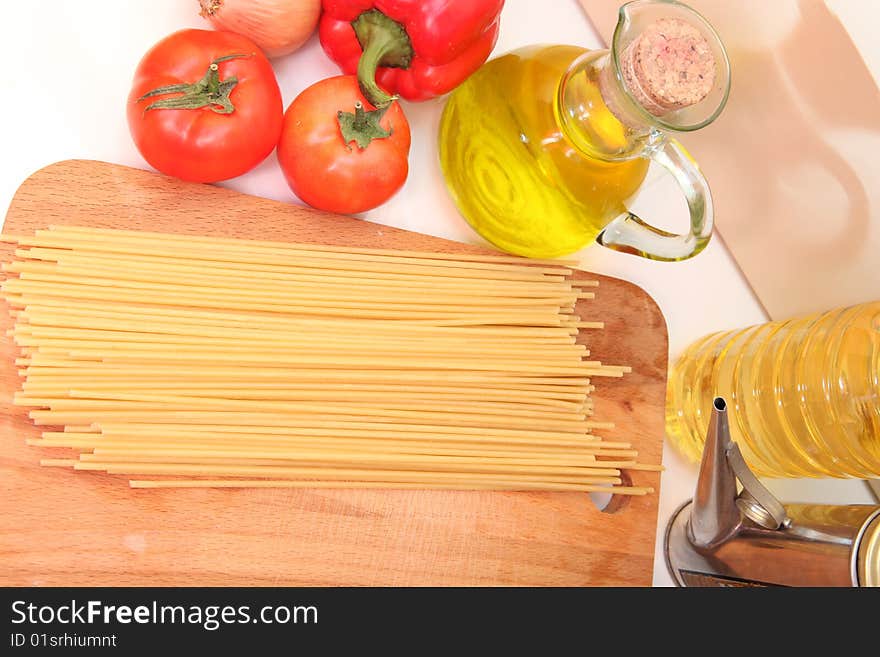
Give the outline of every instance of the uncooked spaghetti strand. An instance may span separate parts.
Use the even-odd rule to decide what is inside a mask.
[[[631,443],[624,441],[611,441],[595,435],[515,429],[473,428],[437,425],[415,425],[329,422],[324,426],[300,427],[281,422],[274,425],[244,424],[211,424],[207,422],[191,424],[129,422],[124,424],[103,421],[94,425],[103,433],[115,437],[125,436],[134,439],[177,437],[185,438],[194,435],[222,435],[237,439],[252,436],[258,439],[268,436],[281,436],[287,439],[306,438],[319,441],[346,440],[395,440],[405,444],[422,440],[453,445],[476,443],[487,445],[491,450],[500,446],[514,446],[518,449],[577,449],[593,447],[631,449]]]
[[[146,450],[161,449],[175,452],[186,449],[222,449],[242,455],[252,454],[256,451],[275,453],[296,450],[333,456],[343,453],[394,455],[468,456],[495,460],[499,458],[525,459],[531,462],[561,465],[599,466],[598,458],[618,458],[626,461],[601,462],[602,467],[637,469],[635,459],[638,455],[636,450],[616,450],[597,447],[562,448],[494,445],[490,446],[477,442],[452,444],[439,441],[358,439],[352,440],[323,440],[286,438],[282,436],[266,436],[253,439],[246,435],[237,437],[199,436],[169,437],[153,440],[149,439],[131,440],[99,434],[57,432],[61,436],[25,440],[28,445],[39,447],[62,447],[111,453],[125,451],[138,454]]]
[[[584,345],[540,339],[523,341],[515,340],[500,341],[496,339],[462,340],[438,337],[427,340],[412,339],[378,335],[371,336],[331,337],[290,335],[280,332],[258,336],[248,332],[241,335],[245,340],[263,345],[298,347],[302,346],[327,348],[330,343],[349,349],[366,349],[374,347],[390,348],[399,345],[411,351],[444,349],[448,351],[461,351],[489,349],[514,352],[531,350],[533,358],[536,350],[553,354],[576,354],[588,357],[589,352]],[[214,335],[192,335],[171,330],[146,333],[129,332],[113,329],[75,328],[20,325],[7,335],[14,338],[17,343],[37,347],[70,344],[74,341],[95,341],[209,346],[244,347],[237,336],[229,336],[229,331],[216,331]]]
[[[288,255],[246,251],[236,253],[202,249],[188,249],[179,246],[158,244],[150,246],[133,245],[122,242],[111,242],[99,243],[89,238],[73,240],[69,236],[59,237],[21,237],[14,239],[19,245],[31,247],[66,248],[74,247],[84,252],[100,253],[134,253],[172,259],[179,258],[186,260],[267,265],[274,265],[288,268],[358,272],[409,273],[436,276],[458,277],[471,276],[492,280],[557,281],[569,274],[570,270],[559,268],[538,268],[498,265],[492,268],[468,267],[450,267],[437,264],[415,263],[406,258],[401,261],[364,261],[350,262],[335,260],[331,258],[309,257],[297,258],[295,266]]]
[[[227,274],[251,276],[257,275],[261,278],[316,283],[344,283],[353,277],[343,272],[299,266],[201,261],[184,261],[180,259],[140,254],[123,254],[68,250],[51,248],[16,249],[15,256],[30,262],[36,261],[78,264],[100,262],[137,270],[163,270],[184,275],[223,272]],[[366,284],[409,285],[432,288],[461,287],[471,288],[481,284],[485,287],[485,281],[471,276],[426,277],[417,273],[371,271],[358,273],[357,282]],[[517,292],[523,285],[523,290],[546,289],[553,285],[560,286],[568,291],[572,290],[572,282],[562,276],[546,276],[535,279],[492,279],[492,287]],[[583,285],[584,281],[578,281],[577,285]]]
[[[641,496],[653,493],[654,489],[650,487],[577,485],[563,484],[555,484],[531,485],[526,483],[506,482],[491,484],[468,481],[464,477],[461,481],[452,483],[420,482],[349,481],[345,482],[305,480],[231,479],[130,480],[131,488],[314,488],[318,489],[363,488],[449,490],[474,490],[527,491],[531,490],[568,491],[607,493],[614,495]]]
[[[448,413],[505,415],[542,420],[585,420],[585,405],[542,399],[535,400],[517,399],[475,399],[470,396],[395,395],[395,401],[389,402],[387,394],[357,393],[349,392],[341,398],[325,393],[293,393],[286,391],[229,392],[193,389],[188,391],[174,390],[176,402],[142,403],[138,408],[166,409],[179,408],[191,409],[224,407],[228,409],[275,410],[289,403],[292,411],[303,409],[307,405],[322,404],[335,409],[341,405],[380,409],[436,411],[443,406]],[[112,409],[119,406],[116,401],[103,399],[114,393],[111,389],[78,387],[72,390],[30,390],[16,394],[14,401],[16,405],[59,410],[94,409]],[[144,389],[137,386],[127,386],[135,394],[157,397],[172,391],[160,389]],[[78,400],[89,400],[97,403],[78,403]],[[104,404],[98,401],[110,401],[114,403]],[[199,400],[212,400],[206,404]]]
[[[393,453],[362,451],[283,449],[269,450],[259,446],[249,450],[236,450],[223,446],[218,448],[185,446],[179,447],[148,446],[141,449],[109,445],[96,447],[92,452],[80,454],[80,460],[90,462],[199,463],[216,463],[221,460],[228,465],[238,460],[241,464],[279,466],[297,465],[304,466],[339,464],[346,466],[357,464],[362,467],[392,467],[391,464],[402,469],[422,468],[458,472],[518,472],[523,473],[586,476],[619,476],[621,468],[635,468],[638,464],[634,461],[583,459],[567,460],[532,457],[490,457],[480,454]]]
[[[52,367],[29,367],[28,379],[24,383],[37,389],[42,386],[76,388],[78,384],[105,386],[113,388],[124,387],[127,382],[140,382],[146,385],[160,386],[164,383],[178,383],[188,386],[214,385],[219,386],[252,385],[256,388],[289,387],[290,389],[323,391],[341,389],[375,389],[393,392],[397,389],[418,390],[428,394],[437,387],[453,387],[463,393],[477,396],[481,389],[492,395],[501,395],[508,391],[524,395],[536,393],[543,397],[580,401],[590,392],[589,387],[581,384],[582,379],[572,379],[572,385],[563,385],[532,383],[530,379],[491,376],[483,377],[438,377],[430,382],[427,376],[401,378],[399,382],[394,381],[394,370],[389,371],[393,376],[373,377],[357,376],[361,371],[351,373],[351,378],[321,381],[320,370],[275,370],[271,376],[256,376],[247,372],[236,374],[234,370],[215,368],[201,374],[188,370],[181,372],[181,379],[169,378],[173,373],[172,368],[153,368],[146,370],[103,369],[99,366],[85,375],[77,368]]]
[[[67,338],[47,338],[40,336],[15,335],[15,341],[19,346],[32,349],[31,354],[45,353],[49,350],[80,351],[103,351],[126,350],[148,352],[160,348],[181,350],[190,355],[210,353],[214,350],[220,350],[224,353],[249,355],[266,352],[257,351],[253,346],[233,340],[202,340],[190,338],[178,339],[171,335],[156,340],[144,335],[139,339],[131,339],[127,336],[108,336],[104,338],[94,335],[77,339]],[[416,344],[381,342],[371,345],[366,342],[351,342],[331,340],[319,342],[280,339],[261,342],[261,347],[278,354],[317,356],[321,354],[332,356],[338,353],[361,354],[367,350],[371,356],[386,355],[393,359],[399,354],[412,354],[434,358],[446,355],[451,345],[439,343]],[[533,345],[499,344],[454,345],[458,356],[474,355],[486,360],[494,358],[534,362],[536,349]],[[545,355],[541,362],[568,365],[589,354],[583,345],[548,345],[540,351]],[[583,364],[596,368],[604,367],[597,361],[579,361]]]
[[[329,340],[321,347],[307,343],[268,343],[256,348],[245,345],[208,344],[202,345],[175,342],[83,341],[57,340],[44,341],[24,339],[19,343],[34,348],[33,355],[46,356],[41,362],[48,365],[52,360],[94,360],[108,362],[121,359],[129,361],[143,359],[157,363],[172,360],[255,363],[267,361],[276,365],[292,364],[313,369],[336,365],[348,366],[353,370],[366,366],[381,369],[449,369],[456,370],[514,372],[526,371],[553,372],[570,376],[607,376],[626,373],[621,367],[604,365],[599,361],[583,360],[589,353],[580,347],[551,348],[544,351],[543,357],[525,349],[501,345],[479,349],[458,348],[455,361],[430,344],[419,346],[402,347],[395,352],[387,344],[370,349]],[[473,354],[480,355],[480,365],[468,364],[465,359]]]
[[[243,287],[234,279],[221,284],[197,284],[194,280],[184,283],[172,283],[132,280],[123,275],[100,277],[67,272],[52,273],[24,272],[15,280],[27,283],[51,283],[55,285],[72,285],[144,291],[144,293],[179,293],[212,297],[221,296],[245,296],[271,303],[279,301],[322,307],[332,302],[343,307],[378,307],[385,305],[394,307],[421,308],[435,305],[439,310],[447,306],[455,308],[474,306],[485,309],[501,308],[508,310],[514,307],[523,308],[564,304],[573,299],[580,298],[583,293],[570,293],[548,294],[535,297],[497,296],[434,291],[427,301],[423,295],[371,290],[363,290],[350,286],[346,289],[334,290],[332,299],[328,299],[328,291],[304,287],[250,285]]]
[[[369,468],[272,465],[218,465],[207,463],[153,463],[94,461],[78,461],[72,466],[76,470],[104,471],[110,474],[139,475],[167,474],[172,475],[219,475],[253,477],[257,476],[298,479],[307,478],[345,480],[349,479],[372,480],[406,480],[415,477],[436,481],[454,481],[463,477],[473,480],[491,481],[501,479],[514,479],[523,481],[580,484],[588,477],[578,474],[560,474],[546,473],[538,474],[515,472],[461,472],[437,470],[410,470]]]
[[[576,260],[556,259],[534,259],[490,253],[481,254],[463,253],[428,252],[423,251],[324,245],[311,243],[281,243],[273,241],[183,234],[180,235],[147,231],[50,225],[48,231],[127,236],[136,238],[175,239],[185,243],[232,244],[250,244],[260,246],[275,246],[282,245],[297,249],[305,249],[321,252],[344,254],[350,253],[383,256],[410,257],[419,257],[442,260],[452,260],[458,262],[468,262],[511,263],[524,266],[542,265],[567,267],[576,264]]]
[[[403,400],[381,403],[366,399],[325,400],[251,399],[197,396],[186,397],[151,394],[126,394],[104,391],[87,392],[72,390],[69,395],[45,398],[32,398],[16,392],[14,403],[21,406],[46,407],[56,410],[111,410],[125,407],[127,403],[138,404],[133,408],[148,409],[188,410],[210,409],[251,411],[311,415],[334,413],[363,416],[394,417],[443,418],[445,414],[454,413],[467,420],[496,421],[498,416],[509,418],[511,424],[539,420],[552,427],[561,426],[560,422],[577,423],[585,419],[582,413],[571,410],[527,409],[500,402],[457,401],[443,399]],[[601,428],[597,422],[586,426]],[[574,427],[578,424],[564,425]]]
[[[122,258],[97,264],[92,259],[74,252],[57,252],[35,249],[28,252],[32,259],[3,264],[2,271],[19,274],[72,274],[98,278],[163,283],[174,283],[184,279],[197,284],[228,284],[230,279],[267,288],[297,289],[314,288],[316,283],[329,291],[359,290],[363,291],[400,290],[414,290],[429,291],[433,294],[453,294],[476,295],[488,298],[511,296],[519,298],[562,297],[577,298],[584,290],[570,281],[539,281],[533,282],[495,281],[488,288],[484,281],[446,277],[426,280],[417,276],[401,277],[390,274],[388,278],[359,277],[353,281],[351,276],[327,274],[322,275],[263,271],[259,269],[231,269],[226,266],[217,266],[176,263],[163,264],[140,258]]]
[[[144,306],[122,302],[96,306],[84,301],[66,309],[61,301],[43,297],[36,303],[29,297],[24,302],[17,328],[70,328],[174,333],[212,336],[219,329],[230,328],[256,336],[269,336],[282,331],[305,338],[314,330],[338,337],[356,337],[353,331],[363,328],[363,335],[409,339],[486,340],[503,337],[519,341],[532,341],[539,338],[575,344],[578,330],[559,326],[537,326],[525,324],[477,324],[470,326],[442,326],[438,321],[449,313],[438,314],[435,325],[421,320],[366,318],[290,314],[244,310],[236,313],[208,307],[198,311],[179,306],[163,305]],[[481,318],[495,320],[499,317],[492,313]],[[146,331],[144,326],[154,326],[154,331]],[[96,299],[95,304],[104,304]],[[206,330],[215,332],[201,333]]]
[[[366,448],[372,445],[401,451],[443,449],[451,452],[484,450],[490,452],[545,454],[574,454],[612,456],[635,458],[637,453],[628,442],[606,440],[595,437],[590,440],[559,440],[517,441],[509,438],[476,434],[455,435],[424,432],[360,432],[351,430],[287,432],[277,427],[242,427],[240,431],[225,427],[159,425],[151,430],[142,425],[125,426],[124,428],[103,426],[99,431],[67,427],[65,431],[43,431],[39,440],[58,446],[70,444],[93,446],[120,442],[148,445],[164,443],[179,444],[197,443],[243,445],[251,444],[350,447],[356,445]]]
[[[255,450],[270,452],[289,450],[319,451],[334,454],[354,451],[360,453],[457,456],[478,456],[488,458],[518,458],[552,462],[558,465],[583,465],[593,462],[598,458],[611,458],[626,459],[629,464],[639,455],[636,450],[611,449],[601,445],[572,447],[489,444],[478,441],[456,443],[436,440],[362,438],[358,439],[333,438],[317,439],[306,437],[240,434],[236,436],[217,434],[183,434],[175,433],[165,436],[140,436],[136,438],[98,433],[44,432],[44,438],[26,439],[28,445],[42,447],[62,447],[90,450],[102,449],[139,451],[146,449],[223,449],[247,454]]]
[[[403,402],[420,403],[439,402],[461,407],[478,408],[490,405],[497,408],[536,410],[581,414],[590,406],[581,401],[569,401],[522,391],[518,396],[512,390],[496,397],[485,392],[480,395],[484,399],[475,399],[474,393],[406,393],[394,390],[396,401]],[[293,390],[286,388],[267,388],[245,389],[241,387],[219,386],[211,383],[191,388],[180,388],[175,383],[167,386],[127,381],[123,383],[127,390],[138,393],[157,395],[173,392],[182,398],[208,396],[219,399],[264,401],[322,402],[342,392],[338,390]],[[26,382],[23,387],[28,397],[66,399],[72,396],[70,386],[58,387],[40,386]],[[374,405],[387,404],[388,392],[353,391],[348,389],[344,396],[349,401]],[[94,392],[108,392],[118,388],[114,385],[103,385],[92,382],[80,382],[72,387],[88,398]]]
[[[237,296],[229,297],[220,292],[214,294],[145,290],[134,290],[122,287],[103,287],[8,278],[0,287],[3,293],[38,294],[59,298],[111,301],[124,301],[135,299],[142,303],[205,308],[228,308],[320,317],[356,317],[368,319],[405,319],[427,321],[446,320],[453,325],[483,325],[500,324],[548,326],[561,326],[561,316],[550,305],[531,308],[532,318],[512,314],[523,310],[514,306],[498,306],[477,314],[470,313],[464,308],[456,310],[456,306],[447,307],[428,304],[390,304],[379,302],[342,302],[332,304],[302,299],[270,299],[242,300]]]
[[[302,369],[338,369],[345,367],[354,370],[374,368],[389,370],[429,370],[463,372],[467,371],[507,373],[523,376],[544,374],[565,377],[622,377],[623,371],[616,369],[599,368],[576,359],[565,365],[528,360],[507,360],[481,359],[463,360],[447,358],[417,358],[412,355],[400,354],[391,362],[385,358],[362,355],[292,355],[263,352],[251,354],[231,354],[220,351],[201,352],[139,351],[133,349],[106,351],[98,349],[79,349],[69,351],[62,358],[42,351],[34,356],[31,364],[35,366],[56,367],[79,366],[78,361],[122,365],[130,367],[160,363],[172,363],[198,365],[204,364],[269,368],[288,368],[298,366]]]
[[[139,377],[135,373],[116,377],[33,377],[23,382],[22,391],[31,396],[54,395],[67,395],[72,388],[87,391],[109,391],[122,389],[150,394],[162,394],[170,392],[184,396],[207,396],[241,398],[258,398],[263,393],[269,398],[287,398],[293,400],[322,400],[334,395],[372,395],[387,399],[387,393],[393,393],[396,398],[470,400],[500,401],[574,409],[586,404],[588,391],[570,393],[552,388],[522,389],[512,386],[503,388],[458,386],[428,385],[417,388],[404,382],[397,384],[358,384],[334,383],[314,384],[287,382],[267,382],[204,377],[199,379]]]
[[[488,459],[480,457],[449,457],[433,455],[388,455],[362,454],[336,455],[329,453],[319,457],[287,455],[260,456],[260,452],[251,455],[193,450],[147,450],[139,452],[106,450],[100,452],[80,454],[80,463],[105,465],[111,467],[116,464],[234,466],[273,469],[278,468],[291,469],[299,477],[309,468],[322,472],[337,468],[355,468],[366,471],[381,469],[395,470],[402,473],[414,470],[442,474],[517,476],[588,483],[621,484],[620,470],[612,467],[588,466],[560,466],[538,462],[531,464],[506,462],[502,459]],[[274,475],[280,474],[278,470],[270,470]]]
[[[163,433],[176,430],[187,431],[215,431],[223,433],[258,433],[321,436],[392,436],[399,439],[410,437],[454,441],[468,441],[479,440],[487,443],[499,443],[537,445],[579,446],[599,440],[597,436],[576,432],[544,431],[537,429],[520,429],[442,425],[380,423],[335,420],[309,422],[310,426],[297,426],[288,419],[270,423],[266,416],[258,417],[233,418],[228,415],[220,416],[215,412],[190,412],[173,416],[167,413],[156,413],[146,420],[119,418],[123,422],[114,422],[110,416],[92,423],[103,431],[137,434]],[[615,441],[615,446],[631,445],[626,442]],[[56,426],[75,423],[61,423]]]
[[[576,484],[557,482],[537,482],[499,479],[491,480],[462,477],[440,481],[418,477],[407,480],[384,481],[380,479],[367,481],[359,480],[269,479],[188,479],[130,480],[131,488],[303,488],[326,489],[366,488],[405,489],[529,491],[529,490],[609,493],[613,495],[629,495],[642,496],[655,492],[652,487]],[[76,461],[68,459],[43,459],[40,464],[49,467],[75,467]]]
[[[542,349],[546,346],[569,349],[578,342],[564,332],[546,335],[525,333],[521,334],[498,332],[487,326],[483,332],[477,327],[434,327],[403,323],[388,330],[366,327],[362,333],[351,335],[332,329],[299,325],[254,327],[263,318],[255,318],[249,326],[218,321],[214,327],[204,323],[168,321],[161,317],[144,317],[143,322],[150,322],[148,331],[141,331],[140,316],[125,320],[95,316],[86,319],[72,314],[63,318],[53,314],[47,315],[27,310],[23,319],[13,330],[13,335],[41,337],[71,337],[73,332],[91,332],[93,336],[102,331],[146,337],[156,335],[158,340],[165,336],[194,337],[205,338],[208,344],[212,338],[227,339],[233,333],[244,341],[265,342],[289,341],[295,343],[319,343],[331,340],[352,345],[390,342],[413,345],[436,344],[446,346],[453,350],[458,346],[484,346],[505,343],[513,347],[526,347]],[[410,334],[398,329],[415,328]]]
[[[328,421],[323,419],[330,413],[336,413],[339,420],[329,421],[340,425],[365,424],[429,424],[435,426],[465,426],[473,430],[493,429],[506,430],[515,429],[524,430],[536,424],[548,429],[575,433],[579,431],[590,432],[591,422],[580,420],[555,420],[517,416],[505,418],[503,414],[427,411],[406,409],[338,406],[325,406],[325,410],[280,412],[230,411],[212,411],[210,405],[194,406],[153,405],[145,404],[143,409],[133,403],[128,407],[123,403],[94,408],[75,407],[74,409],[36,410],[29,412],[36,425],[59,425],[79,423],[90,420],[97,422],[122,418],[129,414],[133,419],[166,417],[180,419],[196,419],[212,412],[223,412],[226,416],[239,415],[236,421],[243,422],[251,418],[259,422],[283,422],[299,428],[328,427]],[[358,418],[351,421],[342,418]]]
[[[182,377],[143,378],[134,373],[117,377],[77,376],[60,379],[54,376],[45,381],[36,376],[24,382],[22,391],[67,391],[72,389],[97,390],[117,389],[121,386],[127,390],[151,389],[169,391],[184,395],[195,395],[199,392],[209,391],[213,394],[280,393],[325,399],[328,395],[357,393],[372,394],[393,393],[397,395],[419,397],[498,400],[549,403],[565,408],[584,403],[588,390],[569,393],[552,386],[520,389],[513,387],[496,388],[480,386],[478,390],[465,385],[445,386],[440,383],[416,387],[405,382],[364,384],[327,382],[321,383],[272,382],[236,379],[212,378],[193,379]]]
[[[343,371],[303,369],[294,366],[262,369],[245,367],[237,368],[226,365],[216,366],[204,364],[191,368],[181,367],[173,363],[158,365],[139,365],[135,368],[130,364],[99,363],[94,365],[79,364],[74,370],[63,366],[32,366],[28,368],[28,377],[50,376],[59,380],[67,380],[71,377],[105,377],[117,379],[136,373],[138,377],[166,377],[175,373],[193,380],[226,378],[232,380],[318,382],[375,383],[404,382],[416,384],[467,385],[473,387],[495,387],[520,386],[526,390],[562,390],[572,392],[585,391],[588,379],[576,377],[567,378],[493,371],[464,371],[372,370]]]
[[[382,252],[367,249],[315,248],[308,243],[258,242],[253,240],[179,237],[173,233],[159,236],[133,232],[126,234],[115,231],[68,231],[61,227],[54,229],[35,231],[35,237],[51,239],[59,234],[71,245],[81,244],[91,247],[97,244],[116,245],[127,248],[136,253],[145,248],[154,247],[169,250],[181,249],[188,257],[194,245],[200,250],[208,245],[212,254],[244,255],[257,254],[265,256],[280,255],[296,261],[311,258],[358,265],[372,262],[470,269],[480,269],[488,271],[535,271],[547,274],[567,276],[572,273],[570,269],[554,261],[547,266],[528,259],[511,257],[503,260],[473,256],[464,258],[450,257],[438,257],[432,252],[411,252],[402,253],[389,250]]]
[[[178,335],[174,333],[128,333],[120,331],[100,331],[92,329],[48,329],[40,326],[31,331],[21,327],[12,334],[18,344],[34,347],[70,347],[99,348],[103,344],[130,347],[134,349],[147,349],[168,344],[187,346],[192,349],[221,347],[228,350],[255,350],[272,348],[285,349],[304,348],[331,350],[336,348],[354,351],[372,349],[388,351],[398,346],[402,351],[418,352],[442,352],[447,353],[451,350],[461,353],[476,351],[480,353],[506,353],[528,355],[533,359],[537,358],[535,351],[552,356],[563,356],[573,359],[588,356],[589,352],[584,345],[489,340],[472,342],[444,340],[443,339],[420,341],[396,340],[377,336],[372,339],[328,337],[323,339],[297,336],[289,336],[279,333],[260,339],[249,333],[241,334],[245,341],[241,342],[237,337],[207,336]],[[259,348],[253,345],[258,342]]]
[[[204,333],[205,329],[242,329],[254,337],[269,336],[279,332],[306,331],[320,331],[337,336],[351,336],[353,331],[358,331],[358,335],[417,339],[484,340],[503,338],[514,340],[527,340],[533,338],[558,338],[572,344],[570,330],[561,327],[499,326],[456,327],[423,325],[404,321],[360,320],[329,318],[300,318],[255,314],[238,314],[214,311],[201,312],[169,307],[146,307],[118,304],[118,309],[108,310],[112,306],[103,306],[103,311],[82,303],[75,307],[64,309],[64,303],[58,301],[58,309],[29,305],[22,313],[22,319],[29,326],[62,327],[147,332],[169,332],[190,335],[217,335],[218,331]],[[40,304],[51,304],[53,300],[42,298]],[[145,322],[149,322],[149,331],[145,331]]]

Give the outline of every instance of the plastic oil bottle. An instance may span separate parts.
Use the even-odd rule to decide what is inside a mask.
[[[709,335],[690,346],[672,367],[667,400],[667,432],[672,442],[694,462],[700,459],[714,397],[723,396],[731,407],[731,436],[740,446],[747,462],[760,475],[775,477],[880,477],[880,301],[798,318]]]

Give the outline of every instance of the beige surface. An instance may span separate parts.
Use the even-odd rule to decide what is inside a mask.
[[[876,266],[880,245],[880,115],[880,91],[845,28],[822,0],[742,0],[693,0],[688,2],[715,26],[728,48],[733,74],[732,92],[725,113],[710,127],[681,139],[700,163],[713,191],[719,231],[770,316],[776,319],[880,298],[880,267]],[[580,0],[603,38],[609,40],[617,20],[618,0]]]
[[[0,314],[0,441],[0,585],[650,585],[659,494],[622,500],[616,513],[600,513],[585,494],[343,490],[130,490],[125,478],[39,467],[38,459],[67,452],[25,446],[24,439],[39,434],[22,409],[9,404],[19,381],[13,363],[15,349],[4,333],[12,324],[4,308]],[[203,185],[188,184],[143,171],[97,162],[73,161],[55,164],[31,176],[15,194],[3,231],[22,235],[51,223],[85,225],[252,238],[471,253],[482,249]],[[602,360],[632,364],[634,374],[602,385],[595,395],[597,416],[618,423],[614,435],[633,443],[645,463],[660,463],[667,354],[666,325],[655,303],[640,288],[621,280],[589,274],[601,282],[596,301],[581,302],[580,315],[605,319],[606,330],[589,333],[592,353]],[[659,487],[659,473],[634,472],[633,484]],[[2,244],[0,260],[8,260],[12,244]]]

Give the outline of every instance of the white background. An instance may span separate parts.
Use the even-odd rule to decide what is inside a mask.
[[[0,124],[4,130],[0,164],[0,207],[6,207],[20,182],[39,167],[68,158],[95,159],[146,168],[129,137],[125,116],[125,103],[134,69],[145,50],[177,28],[207,26],[198,16],[196,0],[78,0],[31,0],[5,3],[0,32],[5,64],[0,83]],[[630,280],[643,287],[657,300],[667,320],[672,358],[695,339],[710,332],[762,322],[766,317],[718,236],[695,260],[673,264],[652,262],[590,246],[580,254],[583,268]],[[413,143],[409,179],[401,192],[385,206],[364,215],[368,220],[460,241],[480,241],[459,216],[446,193],[439,169],[435,142],[442,101],[404,106],[412,127]],[[597,49],[602,44],[575,0],[507,0],[496,54],[530,43],[569,43]],[[274,62],[286,105],[309,84],[338,72],[314,38],[298,52]],[[861,482],[835,481],[808,482],[778,481],[770,484],[786,501],[867,503],[873,500]],[[880,67],[880,48],[869,25],[877,26],[880,4],[872,0],[838,0],[828,3],[839,12],[876,75]],[[651,176],[636,205],[638,212],[661,227],[683,228],[685,207],[676,189],[664,178]],[[658,534],[661,538],[669,513],[692,494],[697,471],[666,445]],[[254,171],[225,185],[245,193],[298,203],[287,188],[273,155]],[[670,585],[658,543],[654,582],[659,585]]]

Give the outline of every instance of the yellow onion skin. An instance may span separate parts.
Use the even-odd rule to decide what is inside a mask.
[[[303,45],[315,31],[321,10],[321,0],[198,0],[201,9],[200,15],[209,21],[214,28],[238,33],[253,40],[269,58],[284,56],[294,51]]]

